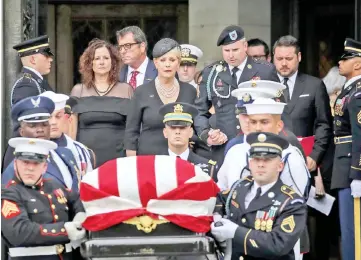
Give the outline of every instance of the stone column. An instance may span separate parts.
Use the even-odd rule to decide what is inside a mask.
[[[56,28],[56,34],[60,37],[57,37],[56,42],[56,81],[56,86],[53,86],[58,93],[62,93],[69,94],[73,86],[73,53],[72,34],[72,30],[71,7],[68,5],[61,5],[57,7],[56,14],[57,19]]]
[[[234,24],[239,25],[243,28],[247,39],[256,37],[263,39],[266,43],[270,44],[271,38],[271,0],[220,0],[189,0],[189,43],[196,45],[202,49],[204,53],[204,57],[198,63],[200,68],[222,58],[220,48],[216,46],[217,40],[221,32],[226,26]]]
[[[22,0],[13,0],[11,1],[2,1],[4,9],[4,32],[3,36],[4,52],[4,57],[3,62],[5,70],[4,73],[4,80],[2,81],[4,84],[3,90],[2,107],[3,115],[2,119],[3,125],[3,133],[2,138],[4,145],[3,147],[6,147],[7,141],[11,136],[12,132],[10,114],[11,107],[10,106],[10,98],[12,87],[17,77],[21,67],[20,60],[16,51],[11,47],[23,41],[23,28],[22,5]]]
[[[47,12],[47,21],[46,28],[50,43],[50,47],[53,53],[56,54],[56,26],[55,9],[56,9],[54,5],[48,5]],[[56,66],[57,62],[55,61],[59,58],[55,55],[55,59],[52,64],[52,68],[50,73],[49,73],[47,77],[49,85],[55,90],[56,86]]]

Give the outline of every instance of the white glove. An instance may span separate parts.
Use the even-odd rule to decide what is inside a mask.
[[[85,229],[81,227],[81,223],[80,222],[76,222],[72,221],[74,222],[67,222],[64,224],[64,228],[66,229],[68,236],[71,241],[81,240],[81,239],[85,238],[86,234],[86,233]]]
[[[85,220],[86,218],[86,213],[84,212],[78,212],[73,219],[73,222],[80,222],[81,225]]]
[[[220,214],[216,213],[213,215],[213,222],[217,222],[221,220],[222,218],[222,216]]]
[[[212,235],[216,238],[217,241],[222,242],[228,239],[233,239],[235,234],[236,230],[239,226],[228,219],[223,218],[217,222],[222,222],[222,225],[216,227],[214,221],[211,225],[211,231]]]
[[[360,198],[361,196],[361,180],[353,180],[351,183],[350,188],[351,186],[351,195],[355,198]]]

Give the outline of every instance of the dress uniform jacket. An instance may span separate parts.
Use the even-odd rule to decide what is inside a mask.
[[[62,147],[58,147],[58,148],[50,152],[48,160],[48,167],[44,175],[45,178],[51,179],[66,187],[66,184],[63,175],[63,171],[68,171],[67,173],[71,175],[72,181],[72,190],[78,191],[78,187],[81,174],[76,164],[76,161],[72,153],[69,149]],[[13,160],[2,174],[2,178],[1,180],[2,184],[6,184],[12,179],[13,179],[15,174]]]
[[[202,74],[202,80],[199,87],[199,95],[194,104],[199,108],[199,114],[194,123],[197,134],[205,143],[208,136],[205,132],[210,128],[208,120],[210,117],[209,109],[214,105],[216,117],[216,128],[219,129],[226,134],[229,140],[235,137],[240,132],[240,125],[235,113],[235,106],[237,103],[237,99],[231,95],[231,91],[238,88],[238,84],[251,80],[269,80],[279,82],[275,67],[268,62],[256,61],[250,58],[247,58],[246,64],[239,79],[237,86],[232,83],[232,77],[227,63],[222,60],[215,63],[205,68]],[[220,149],[219,147],[215,146],[211,149]],[[220,152],[222,153],[221,157],[223,158],[223,150]],[[217,160],[218,156],[212,158]]]
[[[258,198],[253,199],[247,208],[245,208],[245,197],[250,190],[253,184],[253,180],[249,177],[236,183],[231,190],[224,191],[218,195],[215,211],[222,215],[227,215],[230,220],[239,225],[232,240],[232,260],[245,259],[243,260],[264,259],[291,260],[295,259],[293,249],[302,232],[306,228],[307,208],[305,202],[296,192],[279,180],[265,193]]]
[[[307,195],[310,181],[310,175],[305,163],[303,155],[296,147],[289,145],[290,146],[282,151],[282,155],[283,161],[287,161],[283,170],[280,174],[281,181],[293,189],[300,195]],[[234,145],[228,152],[223,164],[219,170],[217,175],[218,179],[218,186],[223,190],[230,188],[236,181],[249,175],[248,161],[250,146],[246,141],[241,144]]]
[[[12,89],[11,94],[11,104],[13,105],[19,101],[27,97],[34,96],[36,96],[46,91],[52,91],[52,89],[48,84],[46,80],[41,78],[35,73],[33,71],[26,68],[23,68],[21,77],[16,81]]]
[[[62,260],[72,259],[71,252],[66,253],[65,247],[69,248],[69,245],[65,246],[69,241],[67,233],[64,227],[64,223],[71,221],[78,212],[84,212],[84,208],[77,192],[73,192],[65,188],[61,185],[51,180],[44,179],[41,183],[35,186],[26,186],[15,177],[7,184],[2,186],[2,224],[2,236],[9,247],[11,252],[12,248],[27,247],[37,247],[57,245],[60,254],[62,248],[64,249],[60,255],[55,255],[13,257],[10,259],[33,260],[55,260],[64,259]]]
[[[195,152],[190,151],[188,158],[188,161],[201,168],[205,173],[209,174],[212,179],[216,180],[216,175],[217,169],[218,167],[216,162],[211,160],[209,160],[194,153]]]
[[[361,78],[360,78],[347,87],[343,89],[335,101],[334,110],[334,122],[335,148],[335,153],[333,170],[331,188],[337,188],[341,189],[350,187],[350,182],[354,179],[361,180]]]

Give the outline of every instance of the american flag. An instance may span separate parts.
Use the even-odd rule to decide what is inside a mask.
[[[86,210],[87,218],[83,224],[86,229],[92,231],[97,231],[105,229],[134,217],[142,215],[147,215],[153,218],[163,218],[177,225],[198,233],[209,232],[216,200],[216,194],[220,191],[216,184],[201,168],[179,158],[168,156],[139,156],[120,158],[109,161],[93,171],[86,174],[83,178],[80,185],[80,197]]]

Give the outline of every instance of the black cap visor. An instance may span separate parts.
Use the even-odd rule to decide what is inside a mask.
[[[171,127],[185,127],[183,128],[191,126],[192,124],[189,122],[178,120],[172,120],[165,123],[165,124]]]
[[[281,151],[278,149],[270,147],[265,147],[259,146],[261,147],[251,147],[250,152],[250,158],[276,158],[277,156],[282,157],[282,151]]]
[[[17,152],[19,153],[15,153],[15,158],[19,160],[30,161],[41,163],[46,161],[47,159],[47,155],[40,154],[28,152]]]

